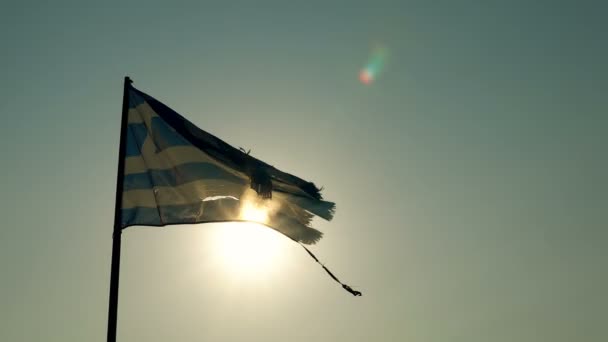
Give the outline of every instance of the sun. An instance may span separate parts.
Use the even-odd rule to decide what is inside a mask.
[[[268,209],[261,205],[257,205],[251,202],[247,201],[243,203],[240,214],[240,219],[248,221],[263,223],[267,223],[268,219]]]
[[[277,269],[280,263],[282,251],[285,241],[284,236],[263,224],[268,222],[269,208],[262,202],[244,201],[241,207],[239,219],[252,222],[243,222],[224,224],[217,230],[214,243],[216,254],[227,272],[236,277],[259,278],[267,275]]]

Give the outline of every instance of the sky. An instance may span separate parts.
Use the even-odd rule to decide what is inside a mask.
[[[601,1],[430,1],[182,2],[136,1],[106,2],[2,1],[0,13],[0,116],[0,155],[2,162],[0,213],[0,341],[105,341],[114,203],[123,76],[131,76],[135,87],[159,99],[203,129],[281,169],[324,186],[324,198],[338,203],[333,222],[315,221],[325,238],[311,248],[341,280],[364,293],[356,298],[342,290],[296,243],[271,230],[255,227],[258,244],[236,243],[243,225],[211,224],[158,228],[133,226],[123,232],[118,331],[118,341],[408,341],[417,342],[606,341],[608,337],[608,229],[607,82],[608,78],[607,5]],[[387,54],[381,73],[369,84],[360,81],[360,73],[379,48]],[[270,259],[243,268],[242,259],[251,259],[273,247]],[[232,264],[225,252],[247,247]]]

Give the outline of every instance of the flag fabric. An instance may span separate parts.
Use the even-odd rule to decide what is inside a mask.
[[[282,171],[253,157],[241,149],[235,148],[218,138],[200,129],[167,106],[128,84],[128,121],[125,144],[121,216],[121,228],[135,225],[158,226],[209,222],[256,221],[280,232],[295,241],[306,244],[313,244],[322,237],[322,233],[309,225],[315,215],[330,221],[334,215],[335,204],[322,199],[319,188],[312,183]],[[262,216],[252,217],[246,213],[252,208]]]

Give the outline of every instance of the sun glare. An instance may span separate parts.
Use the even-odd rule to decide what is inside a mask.
[[[243,220],[252,221],[262,223],[267,223],[268,217],[268,210],[262,206],[256,205],[250,202],[245,202],[241,210],[240,217]]]
[[[235,276],[242,277],[256,278],[267,275],[279,266],[281,250],[284,243],[284,237],[279,233],[268,227],[254,222],[267,223],[268,219],[268,208],[261,204],[248,201],[244,201],[241,210],[240,219],[252,222],[222,224],[217,231],[215,245],[217,249],[216,254],[224,265],[225,270]]]

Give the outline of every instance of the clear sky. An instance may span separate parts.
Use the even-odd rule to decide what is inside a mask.
[[[159,228],[131,227],[124,232],[119,315],[119,341],[408,341],[417,342],[608,341],[608,197],[607,6],[604,1],[379,1],[240,3],[119,2],[3,1],[0,10],[0,155],[1,159],[0,240],[0,341],[105,341],[116,167],[123,76],[130,75],[136,87],[159,99],[206,130],[272,164],[325,187],[324,196],[338,204],[335,220],[315,223],[326,235],[313,249],[339,277],[365,294],[357,299],[342,290],[295,243],[270,230],[257,230],[264,241],[241,255],[245,260],[273,248],[274,257],[248,268],[224,254],[235,248],[223,234],[243,227],[228,225],[205,225]],[[359,82],[359,73],[379,45],[390,55],[382,74],[369,85]]]

